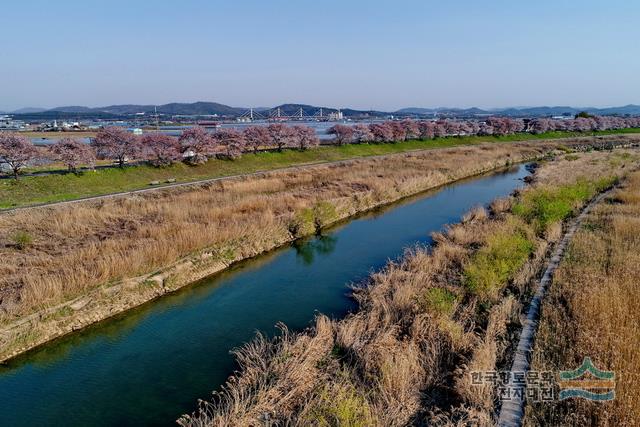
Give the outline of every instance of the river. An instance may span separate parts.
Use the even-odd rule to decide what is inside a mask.
[[[323,234],[238,264],[227,271],[119,316],[53,342],[17,358],[0,368],[0,426],[83,426],[172,425],[180,415],[195,410],[197,398],[209,399],[212,391],[219,388],[236,367],[230,350],[250,340],[256,331],[275,334],[274,324],[281,321],[296,331],[308,326],[317,312],[340,318],[355,308],[348,294],[348,284],[362,280],[413,245],[430,243],[430,233],[459,220],[460,216],[474,206],[488,203],[496,197],[505,196],[522,185],[522,179],[529,174],[524,164],[507,170],[459,182],[365,214],[327,230]]]

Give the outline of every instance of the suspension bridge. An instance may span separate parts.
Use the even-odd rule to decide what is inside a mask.
[[[303,121],[307,120],[318,121],[334,121],[343,119],[343,113],[339,110],[333,110],[327,111],[322,108],[314,109],[316,110],[310,112],[301,107],[296,110],[292,113],[287,114],[281,107],[277,107],[270,110],[264,110],[258,111],[252,108],[251,108],[237,118],[238,121],[288,121],[292,120]]]

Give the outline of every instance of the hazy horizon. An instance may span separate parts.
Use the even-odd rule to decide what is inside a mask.
[[[412,0],[394,3],[363,1],[290,4],[284,1],[209,2],[190,0],[179,3],[133,4],[120,0],[95,5],[77,0],[60,0],[52,12],[49,2],[34,0],[3,5],[0,34],[5,42],[2,52],[0,111],[77,105],[96,107],[119,104],[142,104],[159,105],[171,102],[211,101],[238,107],[267,107],[289,102],[388,111],[411,107],[501,108],[519,106],[609,107],[640,103],[640,87],[635,77],[640,70],[640,59],[633,54],[640,31],[634,22],[640,15],[640,5],[618,0],[605,3],[589,0],[574,5],[544,0],[531,5],[499,0],[490,5],[465,0],[450,4]]]
[[[551,104],[529,105],[508,105],[497,107],[489,107],[476,105],[460,106],[455,105],[427,106],[409,105],[391,109],[361,109],[353,107],[349,105],[340,105],[338,106],[330,104],[320,105],[308,102],[284,102],[279,104],[254,106],[246,105],[235,105],[215,100],[201,100],[190,101],[174,101],[162,102],[157,104],[137,102],[123,102],[111,104],[88,105],[74,104],[55,105],[49,106],[31,105],[10,109],[6,109],[0,108],[0,112],[10,113],[14,111],[25,109],[34,108],[50,109],[64,107],[85,107],[92,108],[107,107],[113,105],[155,105],[159,106],[174,103],[183,104],[187,104],[199,102],[212,102],[225,105],[236,108],[252,108],[256,109],[265,108],[271,108],[278,105],[289,104],[305,104],[319,107],[338,108],[342,109],[351,108],[358,110],[375,110],[379,111],[392,112],[408,108],[441,109],[460,109],[477,108],[488,111],[505,109],[510,108],[521,109],[543,107],[568,107],[578,109],[621,107],[629,105],[640,105],[632,102],[623,104],[609,105],[575,105],[567,104],[559,105]]]

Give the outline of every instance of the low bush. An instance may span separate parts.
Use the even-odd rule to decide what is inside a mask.
[[[449,290],[444,288],[429,288],[425,293],[422,300],[419,302],[421,307],[430,313],[443,316],[451,316],[455,310],[456,305],[458,301],[458,296]]]
[[[33,238],[31,234],[25,231],[20,230],[15,232],[11,237],[12,242],[17,248],[21,250],[25,249],[30,246],[33,242]]]
[[[464,269],[463,282],[468,291],[484,299],[495,299],[500,290],[511,280],[513,276],[525,263],[534,249],[534,244],[530,233],[525,224],[518,224],[514,220],[514,224],[506,229],[502,229],[489,237],[486,243],[471,259]]]
[[[574,214],[576,208],[600,192],[614,184],[617,180],[614,176],[591,181],[581,179],[574,184],[557,187],[545,186],[526,192],[511,211],[533,225],[539,234],[543,233],[552,224],[563,220]]]

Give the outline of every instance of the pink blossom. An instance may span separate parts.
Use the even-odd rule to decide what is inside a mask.
[[[177,138],[163,133],[153,132],[144,135],[141,139],[141,148],[147,159],[155,166],[164,166],[169,165],[175,161],[180,159],[180,144]]]
[[[98,157],[113,159],[117,161],[119,166],[123,167],[127,160],[135,157],[140,154],[140,148],[139,139],[134,135],[123,128],[119,127],[106,127],[99,130],[95,138],[91,144],[96,150]]]
[[[8,133],[0,132],[0,162],[5,163],[9,166],[15,179],[18,179],[18,176],[22,169],[27,165],[29,161],[33,160],[38,154],[36,149],[29,139],[22,135],[15,133]]]
[[[77,139],[68,137],[59,140],[50,147],[50,152],[54,155],[55,159],[63,162],[68,168],[69,172],[77,172],[77,167],[81,164],[85,164],[92,167],[95,162],[95,154],[92,148],[88,145]]]

